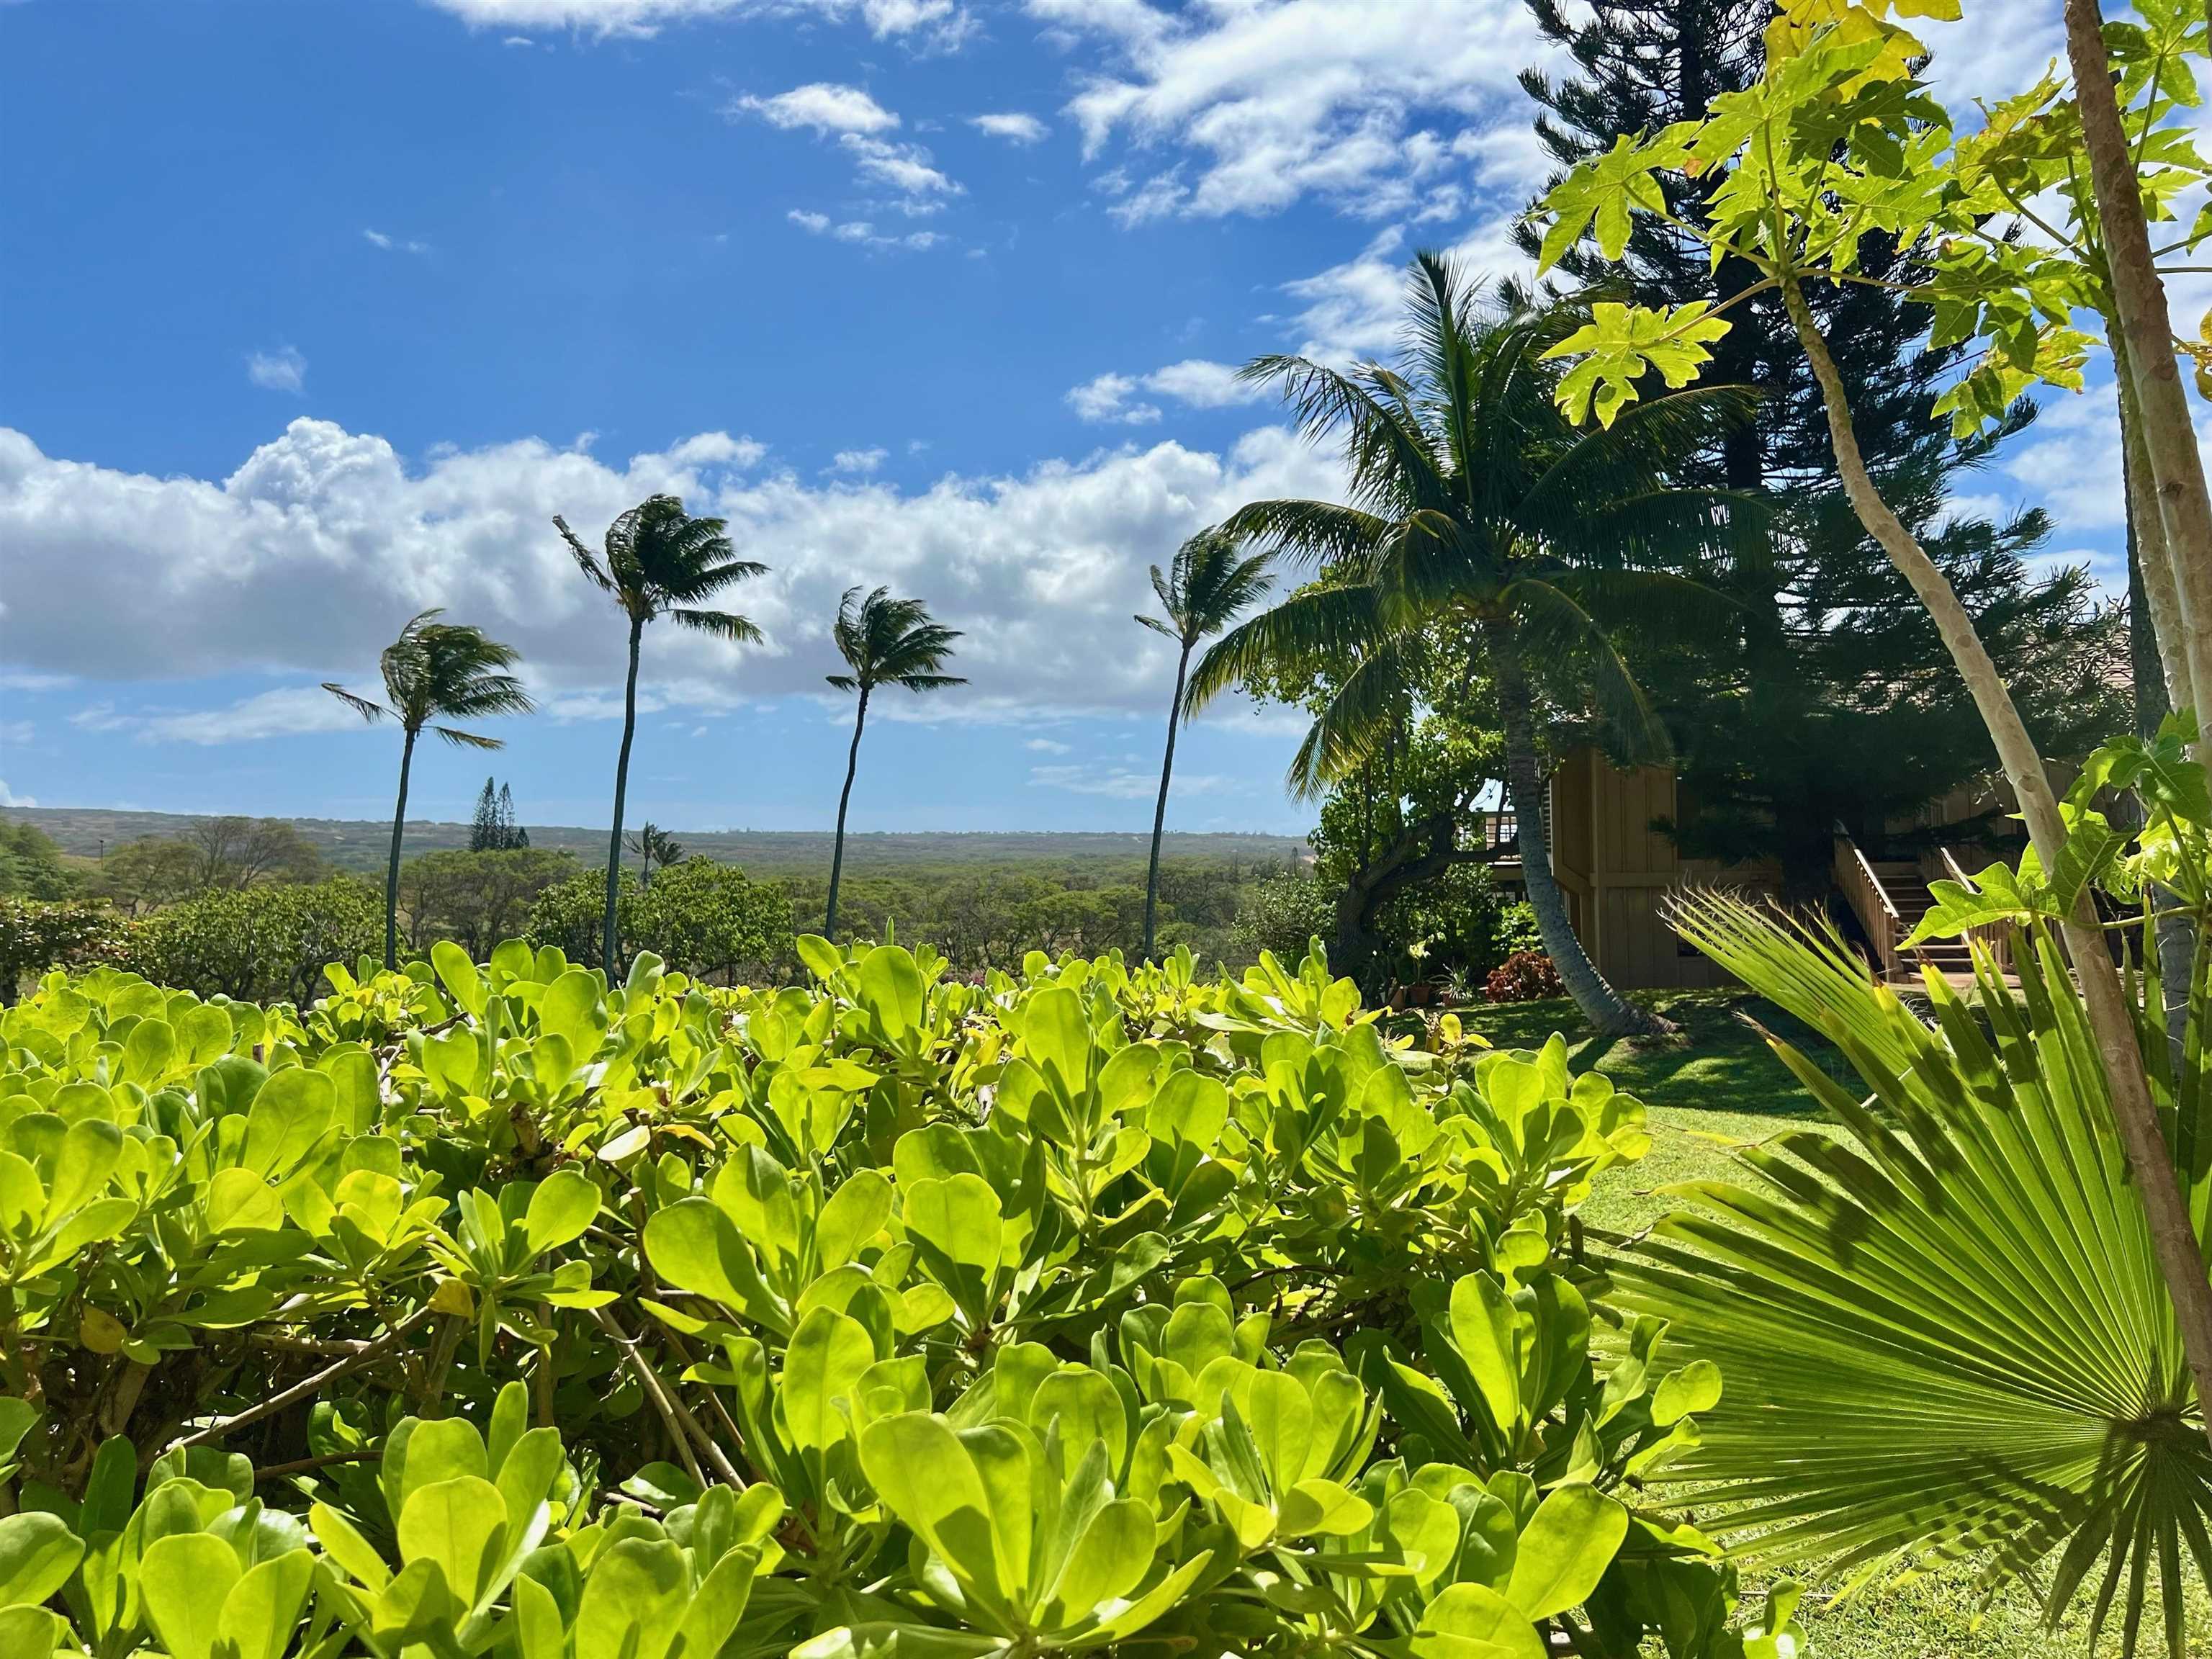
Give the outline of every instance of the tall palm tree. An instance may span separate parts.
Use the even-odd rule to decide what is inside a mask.
[[[828,684],[842,690],[858,693],[857,714],[838,811],[824,933],[834,939],[847,815],[871,693],[878,686],[893,684],[917,693],[963,684],[966,680],[939,672],[951,653],[951,642],[962,635],[931,621],[925,602],[913,599],[893,599],[887,587],[878,586],[865,597],[857,585],[843,593],[832,635],[852,672],[826,677]]]
[[[1191,653],[1202,640],[1226,627],[1236,615],[1263,594],[1270,584],[1271,551],[1238,557],[1237,539],[1211,528],[1194,536],[1180,546],[1167,572],[1156,564],[1151,568],[1151,580],[1165,617],[1139,614],[1136,622],[1177,642],[1177,666],[1151,842],[1143,930],[1143,955],[1148,961],[1154,953],[1160,853],[1178,726],[1187,717],[1184,699]]]
[[[682,860],[685,854],[681,844],[654,823],[649,821],[641,825],[636,835],[627,839],[628,849],[640,856],[642,866],[641,889],[649,889],[652,871],[657,864],[664,868]]]
[[[489,638],[477,628],[438,623],[441,611],[433,608],[413,617],[380,658],[386,702],[380,703],[356,696],[333,682],[324,687],[372,723],[388,717],[400,723],[404,738],[387,870],[385,966],[397,968],[396,910],[404,827],[413,753],[418,738],[425,729],[459,746],[498,750],[502,741],[434,722],[527,713],[533,704],[517,678],[505,672],[520,659],[516,649]]]
[[[737,643],[757,643],[762,637],[757,626],[744,616],[701,606],[734,582],[766,574],[767,566],[733,557],[724,520],[686,515],[680,498],[657,495],[618,516],[605,533],[602,552],[595,555],[557,514],[553,521],[583,573],[619,605],[628,619],[628,662],[623,731],[617,763],[603,920],[603,958],[611,978],[617,959],[617,912],[627,776],[634,736],[641,640],[646,624],[664,614],[678,624]]]
[[[1508,290],[1493,307],[1447,258],[1423,252],[1410,272],[1406,339],[1398,368],[1364,364],[1346,373],[1296,356],[1262,356],[1244,368],[1247,379],[1279,386],[1308,438],[1340,441],[1349,470],[1347,504],[1303,500],[1254,501],[1224,520],[1223,531],[1303,562],[1318,578],[1224,636],[1200,659],[1186,697],[1193,710],[1246,677],[1334,653],[1356,662],[1316,719],[1291,768],[1292,792],[1313,796],[1376,753],[1408,695],[1408,668],[1425,628],[1455,622],[1474,641],[1468,674],[1486,669],[1497,696],[1524,882],[1547,950],[1586,1018],[1602,1033],[1646,1034],[1662,1026],[1603,979],[1575,934],[1549,858],[1533,668],[1589,697],[1628,752],[1661,757],[1666,740],[1604,623],[1632,617],[1648,623],[1711,607],[1713,593],[1679,574],[1741,522],[1750,504],[1723,492],[1669,489],[1667,469],[1745,413],[1748,396],[1735,387],[1704,387],[1650,398],[1606,431],[1577,433],[1556,410],[1545,353],[1571,325]]]

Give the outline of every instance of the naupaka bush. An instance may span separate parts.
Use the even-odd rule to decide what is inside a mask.
[[[222,1659],[505,1653],[524,1659],[705,1659],[708,1655],[1039,1654],[1139,1645],[1242,1652],[1335,1649],[1428,1659],[1636,1650],[1651,1637],[1678,1657],[1790,1651],[1790,1595],[1744,1624],[1729,1569],[1704,1537],[1644,1506],[1641,1482],[1688,1445],[1721,1386],[1711,1365],[1664,1358],[1662,1324],[1614,1314],[1571,1219],[1595,1172],[1644,1150],[1641,1106],[1546,1050],[1492,1053],[1448,1019],[1421,1042],[1389,1034],[1320,958],[1204,981],[1186,956],[1158,967],[1038,957],[979,986],[946,981],[933,953],[804,942],[808,987],[713,990],[640,957],[623,983],[516,943],[479,966],[449,945],[404,974],[331,969],[331,994],[306,1010],[204,1000],[110,970],[53,978],[0,1019],[0,1441],[13,1510],[0,1525],[0,1650]]]

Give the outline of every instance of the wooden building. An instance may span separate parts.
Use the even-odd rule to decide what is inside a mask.
[[[1723,971],[1675,937],[1663,920],[1663,901],[1670,891],[1691,885],[1725,887],[1760,896],[1778,891],[1781,870],[1771,860],[1731,864],[1681,857],[1670,837],[1651,826],[1680,817],[1677,775],[1666,766],[1615,767],[1595,747],[1583,745],[1567,753],[1551,779],[1548,799],[1553,864],[1575,929],[1601,973],[1623,988],[1698,988],[1727,983]],[[1879,848],[1863,851],[1839,832],[1835,850],[1836,889],[1870,959],[1887,977],[1908,978],[1923,958],[1948,971],[1963,967],[1963,946],[1941,945],[1906,955],[1900,945],[1929,902],[1928,881],[1958,874],[1958,858],[1938,839],[1911,860],[1884,860]],[[1925,808],[1911,824],[1892,825],[1893,832],[1962,822],[1991,806],[1990,797],[1962,790]],[[1494,842],[1515,838],[1514,816],[1492,813],[1483,832]],[[1500,885],[1516,890],[1522,885],[1520,861],[1510,857],[1493,866]]]

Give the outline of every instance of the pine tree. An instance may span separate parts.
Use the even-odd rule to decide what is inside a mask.
[[[501,845],[497,805],[493,778],[488,777],[477,802],[472,817],[469,848],[472,852],[497,851]]]
[[[1686,481],[1766,498],[1771,512],[1740,514],[1726,569],[1696,573],[1728,592],[1736,609],[1700,638],[1645,641],[1636,665],[1675,738],[1680,786],[1680,811],[1668,828],[1689,856],[1779,861],[1785,895],[1803,899],[1826,890],[1835,824],[1878,840],[1883,822],[1991,771],[1995,757],[1934,628],[1840,500],[1820,398],[1777,294],[1739,302],[1706,379],[1756,386],[1765,394],[1754,420],[1711,445]],[[1960,591],[2046,752],[2067,752],[2112,727],[2120,713],[2106,673],[2118,623],[2078,568],[2038,576],[2026,562],[2050,531],[2039,512],[1998,524],[1951,514],[1949,484],[2033,418],[2024,404],[1990,437],[1959,442],[1929,412],[1962,349],[1927,349],[1928,311],[1886,289],[1856,285],[1827,289],[1820,318],[1850,389],[1862,445],[1884,491]],[[1540,29],[1571,52],[1577,73],[1557,83],[1531,70],[1522,82],[1540,105],[1539,137],[1564,167],[1613,145],[1614,137],[1702,116],[1712,98],[1755,82],[1771,0],[1598,0],[1571,18],[1557,0],[1528,0]],[[1636,304],[1723,303],[1752,284],[1753,272],[1731,260],[1712,269],[1703,248],[1641,215],[1624,264],[1613,267],[1583,248],[1562,263],[1573,280],[1627,289]],[[1919,252],[1869,236],[1860,248],[1866,275],[1907,284],[1920,276]],[[1695,181],[1672,179],[1674,216],[1698,219]]]
[[[499,792],[497,813],[500,834],[500,845],[504,851],[527,848],[530,843],[526,830],[517,823],[509,786],[502,782]]]

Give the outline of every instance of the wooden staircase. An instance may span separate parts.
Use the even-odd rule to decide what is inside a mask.
[[[1932,879],[1964,879],[1957,860],[1944,848],[1916,860],[1872,860],[1838,827],[1833,874],[1866,938],[1877,975],[1887,983],[1917,984],[1923,966],[1931,967],[1957,984],[1970,981],[1973,970],[1968,939],[1934,938],[1908,950],[1905,945],[1934,902],[1929,884]],[[2000,967],[2004,967],[2002,937],[1993,931],[1978,932],[1977,937],[1999,951]]]

